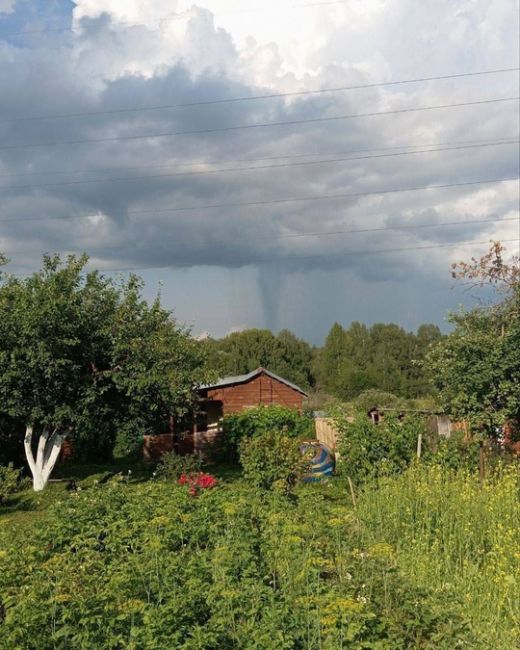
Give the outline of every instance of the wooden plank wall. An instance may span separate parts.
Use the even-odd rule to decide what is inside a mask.
[[[209,390],[208,399],[219,400],[223,401],[223,413],[226,415],[239,412],[247,408],[255,407],[262,404],[267,405],[276,404],[302,410],[303,395],[286,385],[266,375],[262,374],[246,383]]]
[[[338,436],[338,432],[334,426],[331,418],[315,418],[315,423],[316,437],[318,441],[323,443],[328,446],[331,450],[335,451],[337,450]]]

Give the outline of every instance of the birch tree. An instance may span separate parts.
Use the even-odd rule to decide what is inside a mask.
[[[104,432],[107,418],[112,429],[126,429],[138,435],[151,432],[156,423],[169,417],[182,415],[190,408],[196,385],[205,380],[203,361],[200,350],[187,331],[178,325],[157,300],[151,305],[141,298],[142,283],[136,276],[117,284],[96,272],[83,272],[88,258],[70,256],[65,262],[56,257],[44,257],[42,270],[23,280],[4,273],[0,277],[0,412],[25,422],[24,448],[35,490],[42,490],[49,479],[66,436],[73,440],[86,430]],[[95,417],[103,418],[96,427]]]

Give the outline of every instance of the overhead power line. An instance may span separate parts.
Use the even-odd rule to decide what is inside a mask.
[[[113,177],[81,180],[63,181],[52,183],[47,183],[9,186],[0,187],[0,190],[28,190],[42,188],[113,182],[130,182],[149,179],[153,180],[187,176],[194,176],[229,173],[256,171],[285,168],[329,164],[352,161],[375,159],[451,151],[497,146],[513,145],[517,146],[518,142],[515,140],[490,143],[449,147],[434,149],[427,149],[412,151],[363,156],[330,159],[324,160],[306,161],[272,164],[258,166],[245,166],[207,170],[179,172],[174,172],[166,174],[152,174],[128,177]]]
[[[398,109],[316,118],[250,124],[192,130],[122,136],[117,136],[102,138],[55,141],[36,143],[23,143],[0,146],[0,150],[9,150],[29,148],[38,148],[69,145],[104,143],[120,141],[130,141],[192,135],[198,135],[222,132],[230,132],[240,130],[299,125],[314,123],[322,123],[359,118],[374,117],[383,115],[400,114],[424,111],[482,105],[518,101],[520,97],[495,98],[465,102]]]
[[[279,239],[317,237],[332,236],[347,234],[371,233],[387,231],[411,230],[433,228],[470,225],[489,223],[494,223],[499,224],[504,222],[517,221],[516,217],[509,217],[498,219],[496,217],[483,219],[421,224],[410,224],[361,229],[347,230],[337,230],[324,232],[296,233],[281,235],[274,239]]]
[[[333,253],[326,253],[319,255],[300,256],[296,259],[311,259],[325,256],[331,257],[366,255],[410,251],[427,250],[439,248],[490,244],[491,240],[487,240],[479,241],[451,242],[439,244],[419,246],[368,250],[358,251],[352,251]],[[519,238],[510,239],[500,240],[504,243],[517,242]]]
[[[373,148],[354,149],[339,151],[318,151],[269,156],[265,156],[258,158],[238,158],[233,159],[225,158],[187,162],[180,165],[180,169],[188,169],[217,164],[247,163],[296,159],[314,157],[336,156],[389,151],[396,151],[404,149],[416,149],[422,147],[454,147],[470,145],[482,145],[518,143],[518,135],[494,139],[434,142],[425,142],[417,144],[405,144]],[[74,175],[82,175],[121,171],[132,171],[173,168],[177,165],[177,161],[168,163],[119,167],[111,167],[74,170],[63,170],[20,172],[13,172],[0,174],[0,178],[6,178],[36,176]]]
[[[316,232],[305,232],[284,234],[262,238],[255,237],[255,241],[275,241],[287,239],[324,237],[351,234],[362,234],[383,232],[432,229],[456,226],[461,226],[492,223],[497,224],[507,222],[516,221],[516,217],[507,217],[499,219],[495,217],[475,220],[463,220],[448,222],[417,224],[412,223],[399,225],[378,227],[374,228],[352,229],[345,229]],[[85,251],[93,253],[102,252],[116,252],[120,249],[113,246],[103,246],[99,247],[85,247]],[[1,251],[8,256],[14,254],[41,254],[41,251],[15,249],[8,251]],[[80,249],[75,250],[63,248],[60,254],[74,252],[78,254]]]
[[[305,256],[297,256],[293,258],[286,258],[286,261],[291,261],[295,262],[304,259],[357,256],[362,255],[382,254],[443,248],[490,244],[488,239],[483,241],[450,242],[438,244],[422,246],[404,247],[381,249],[350,251],[346,251],[339,253],[322,253],[321,255]],[[100,269],[102,273],[115,272],[131,272],[166,268],[171,269],[174,265],[156,266],[128,267],[124,268]],[[503,243],[518,242],[518,238],[503,240]],[[185,264],[178,266],[187,266]]]
[[[363,250],[349,251],[344,251],[332,253],[328,251],[312,255],[301,255],[297,254],[293,257],[286,257],[284,261],[295,262],[306,259],[317,259],[325,257],[330,258],[378,254],[384,254],[400,252],[426,250],[441,248],[482,245],[491,243],[491,240],[473,241],[444,242],[437,244],[418,246]],[[145,270],[162,269],[186,266],[186,264],[172,264],[144,266],[140,267],[127,267],[100,269],[98,270],[103,273],[116,272],[128,272]],[[502,243],[518,242],[519,238],[501,240]],[[269,259],[257,260],[258,264]],[[105,249],[115,252],[115,248]],[[26,254],[34,254],[34,252],[26,252]],[[102,249],[97,249],[92,252],[100,251]],[[70,250],[65,252],[72,254]],[[0,276],[2,272],[0,269]]]
[[[516,181],[519,176],[494,179],[485,179],[455,183],[419,186],[404,188],[396,188],[372,191],[336,194],[314,195],[303,197],[296,197],[240,202],[234,202],[215,204],[206,204],[198,206],[185,206],[170,208],[144,209],[117,211],[111,211],[109,216],[119,215],[124,216],[135,214],[152,214],[171,213],[237,207],[257,207],[278,204],[332,200],[338,200],[352,198],[358,198],[375,195],[383,195],[406,192],[474,186],[482,184],[489,184]],[[13,222],[22,223],[26,221],[37,221],[84,218],[96,218],[104,215],[91,213],[80,215],[66,215],[18,219],[14,218],[0,219],[0,222]]]
[[[519,67],[514,68],[508,68],[442,75],[384,82],[378,82],[334,87],[312,90],[304,90],[280,93],[274,93],[228,98],[219,98],[189,102],[184,102],[146,106],[126,107],[95,111],[83,111],[79,112],[18,117],[0,121],[0,126],[4,124],[43,120],[98,116],[139,112],[155,111],[213,105],[304,96],[309,96],[381,87],[385,87],[415,83],[490,75],[520,71]]]

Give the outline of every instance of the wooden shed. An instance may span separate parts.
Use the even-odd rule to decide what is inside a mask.
[[[223,378],[213,384],[202,386],[198,390],[201,409],[201,413],[195,424],[193,434],[193,442],[194,452],[203,451],[204,447],[213,443],[218,436],[220,420],[227,415],[237,413],[246,409],[263,405],[280,405],[302,411],[303,400],[307,395],[303,390],[291,382],[264,368],[259,368],[247,374]]]

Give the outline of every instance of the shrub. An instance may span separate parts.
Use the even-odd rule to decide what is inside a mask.
[[[479,464],[480,444],[483,439],[482,437],[467,437],[463,431],[454,431],[449,438],[443,437],[439,438],[436,451],[431,457],[431,461],[444,467],[452,469],[460,469],[464,468],[474,470],[478,468]]]
[[[353,401],[354,407],[358,410],[367,413],[370,409],[379,407],[394,408],[405,408],[406,404],[406,400],[391,393],[376,389],[369,389],[359,394]]]
[[[13,467],[11,462],[8,466],[0,466],[0,505],[4,503],[9,496],[17,490],[20,476],[20,471]]]
[[[285,494],[291,493],[298,480],[309,467],[309,458],[300,452],[300,442],[296,439],[278,431],[272,431],[250,438],[244,438],[240,444],[240,462],[244,470],[244,476],[252,485],[267,490],[273,489]]]
[[[193,454],[182,456],[172,452],[163,455],[156,468],[155,475],[159,479],[171,481],[177,481],[183,475],[189,475],[201,472],[202,462],[200,456]]]
[[[288,436],[295,438],[314,438],[314,423],[311,413],[301,414],[295,409],[277,405],[271,406],[261,406],[245,410],[239,413],[224,417],[222,424],[226,452],[233,457],[237,455],[239,445],[242,439],[249,438],[273,431],[283,432]]]
[[[423,419],[412,417],[406,417],[401,420],[395,417],[387,416],[376,425],[363,413],[358,415],[353,421],[341,413],[336,413],[334,417],[335,424],[339,432],[339,439],[338,450],[342,460],[339,469],[346,473],[356,482],[362,482],[382,476],[389,475],[401,472],[409,465],[416,456],[417,442],[418,435],[422,433],[424,441],[423,452],[427,457],[427,430]]]

